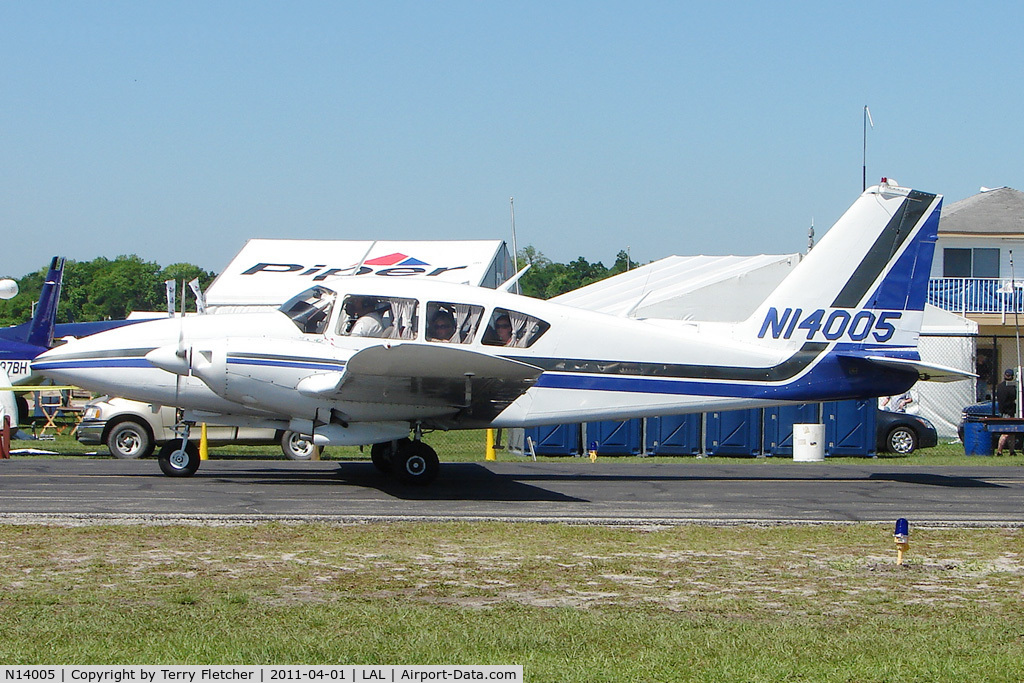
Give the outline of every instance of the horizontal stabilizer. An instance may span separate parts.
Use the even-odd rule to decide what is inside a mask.
[[[917,371],[919,381],[951,382],[978,377],[976,374],[956,368],[918,361],[880,356],[866,356],[865,360],[893,369],[905,371]]]

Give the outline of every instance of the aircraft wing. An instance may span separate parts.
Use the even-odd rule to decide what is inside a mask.
[[[384,402],[394,405],[429,406],[451,409],[447,413],[462,426],[475,422],[487,423],[534,384],[543,369],[519,361],[451,346],[429,346],[414,344],[398,344],[389,346],[374,346],[359,351],[349,359],[343,372],[332,382],[326,379],[320,381],[320,394],[342,402]]]

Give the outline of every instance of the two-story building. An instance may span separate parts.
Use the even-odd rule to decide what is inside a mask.
[[[965,317],[978,324],[976,363],[979,376],[978,397],[983,398],[1001,378],[1002,369],[1020,366],[1017,333],[1024,321],[1024,193],[1007,187],[992,189],[983,188],[981,192],[943,208],[941,216],[929,290],[929,303]]]

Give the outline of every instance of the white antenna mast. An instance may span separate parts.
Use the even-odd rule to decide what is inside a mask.
[[[510,214],[511,224],[512,244],[514,272],[519,273],[518,260],[518,254],[516,234],[514,210],[514,197],[510,197]],[[515,283],[515,293],[519,294],[520,292],[518,278]]]
[[[1010,295],[1014,313],[1014,318],[1016,349],[1017,358],[1016,369],[1017,390],[1016,411],[1015,417],[1020,418],[1022,414],[1022,387],[1024,387],[1024,381],[1021,380],[1021,349],[1020,328],[1018,314],[1019,305],[1017,301],[1013,257],[1012,248],[1009,252],[1011,278],[1011,282]]]

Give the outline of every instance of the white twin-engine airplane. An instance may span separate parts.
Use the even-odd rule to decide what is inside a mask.
[[[920,379],[962,379],[964,372],[920,362],[917,346],[942,197],[885,184],[868,189],[747,321],[736,323],[645,320],[611,316],[486,288],[395,278],[340,277],[303,291],[274,312],[215,314],[147,322],[77,340],[43,354],[32,367],[57,381],[123,397],[183,408],[186,424],[204,421],[285,429],[312,435],[317,444],[370,445],[374,465],[408,483],[428,483],[438,474],[438,455],[420,439],[424,430],[527,426],[662,415],[898,394]],[[162,471],[171,476],[193,475],[201,461],[187,430],[159,453]]]

